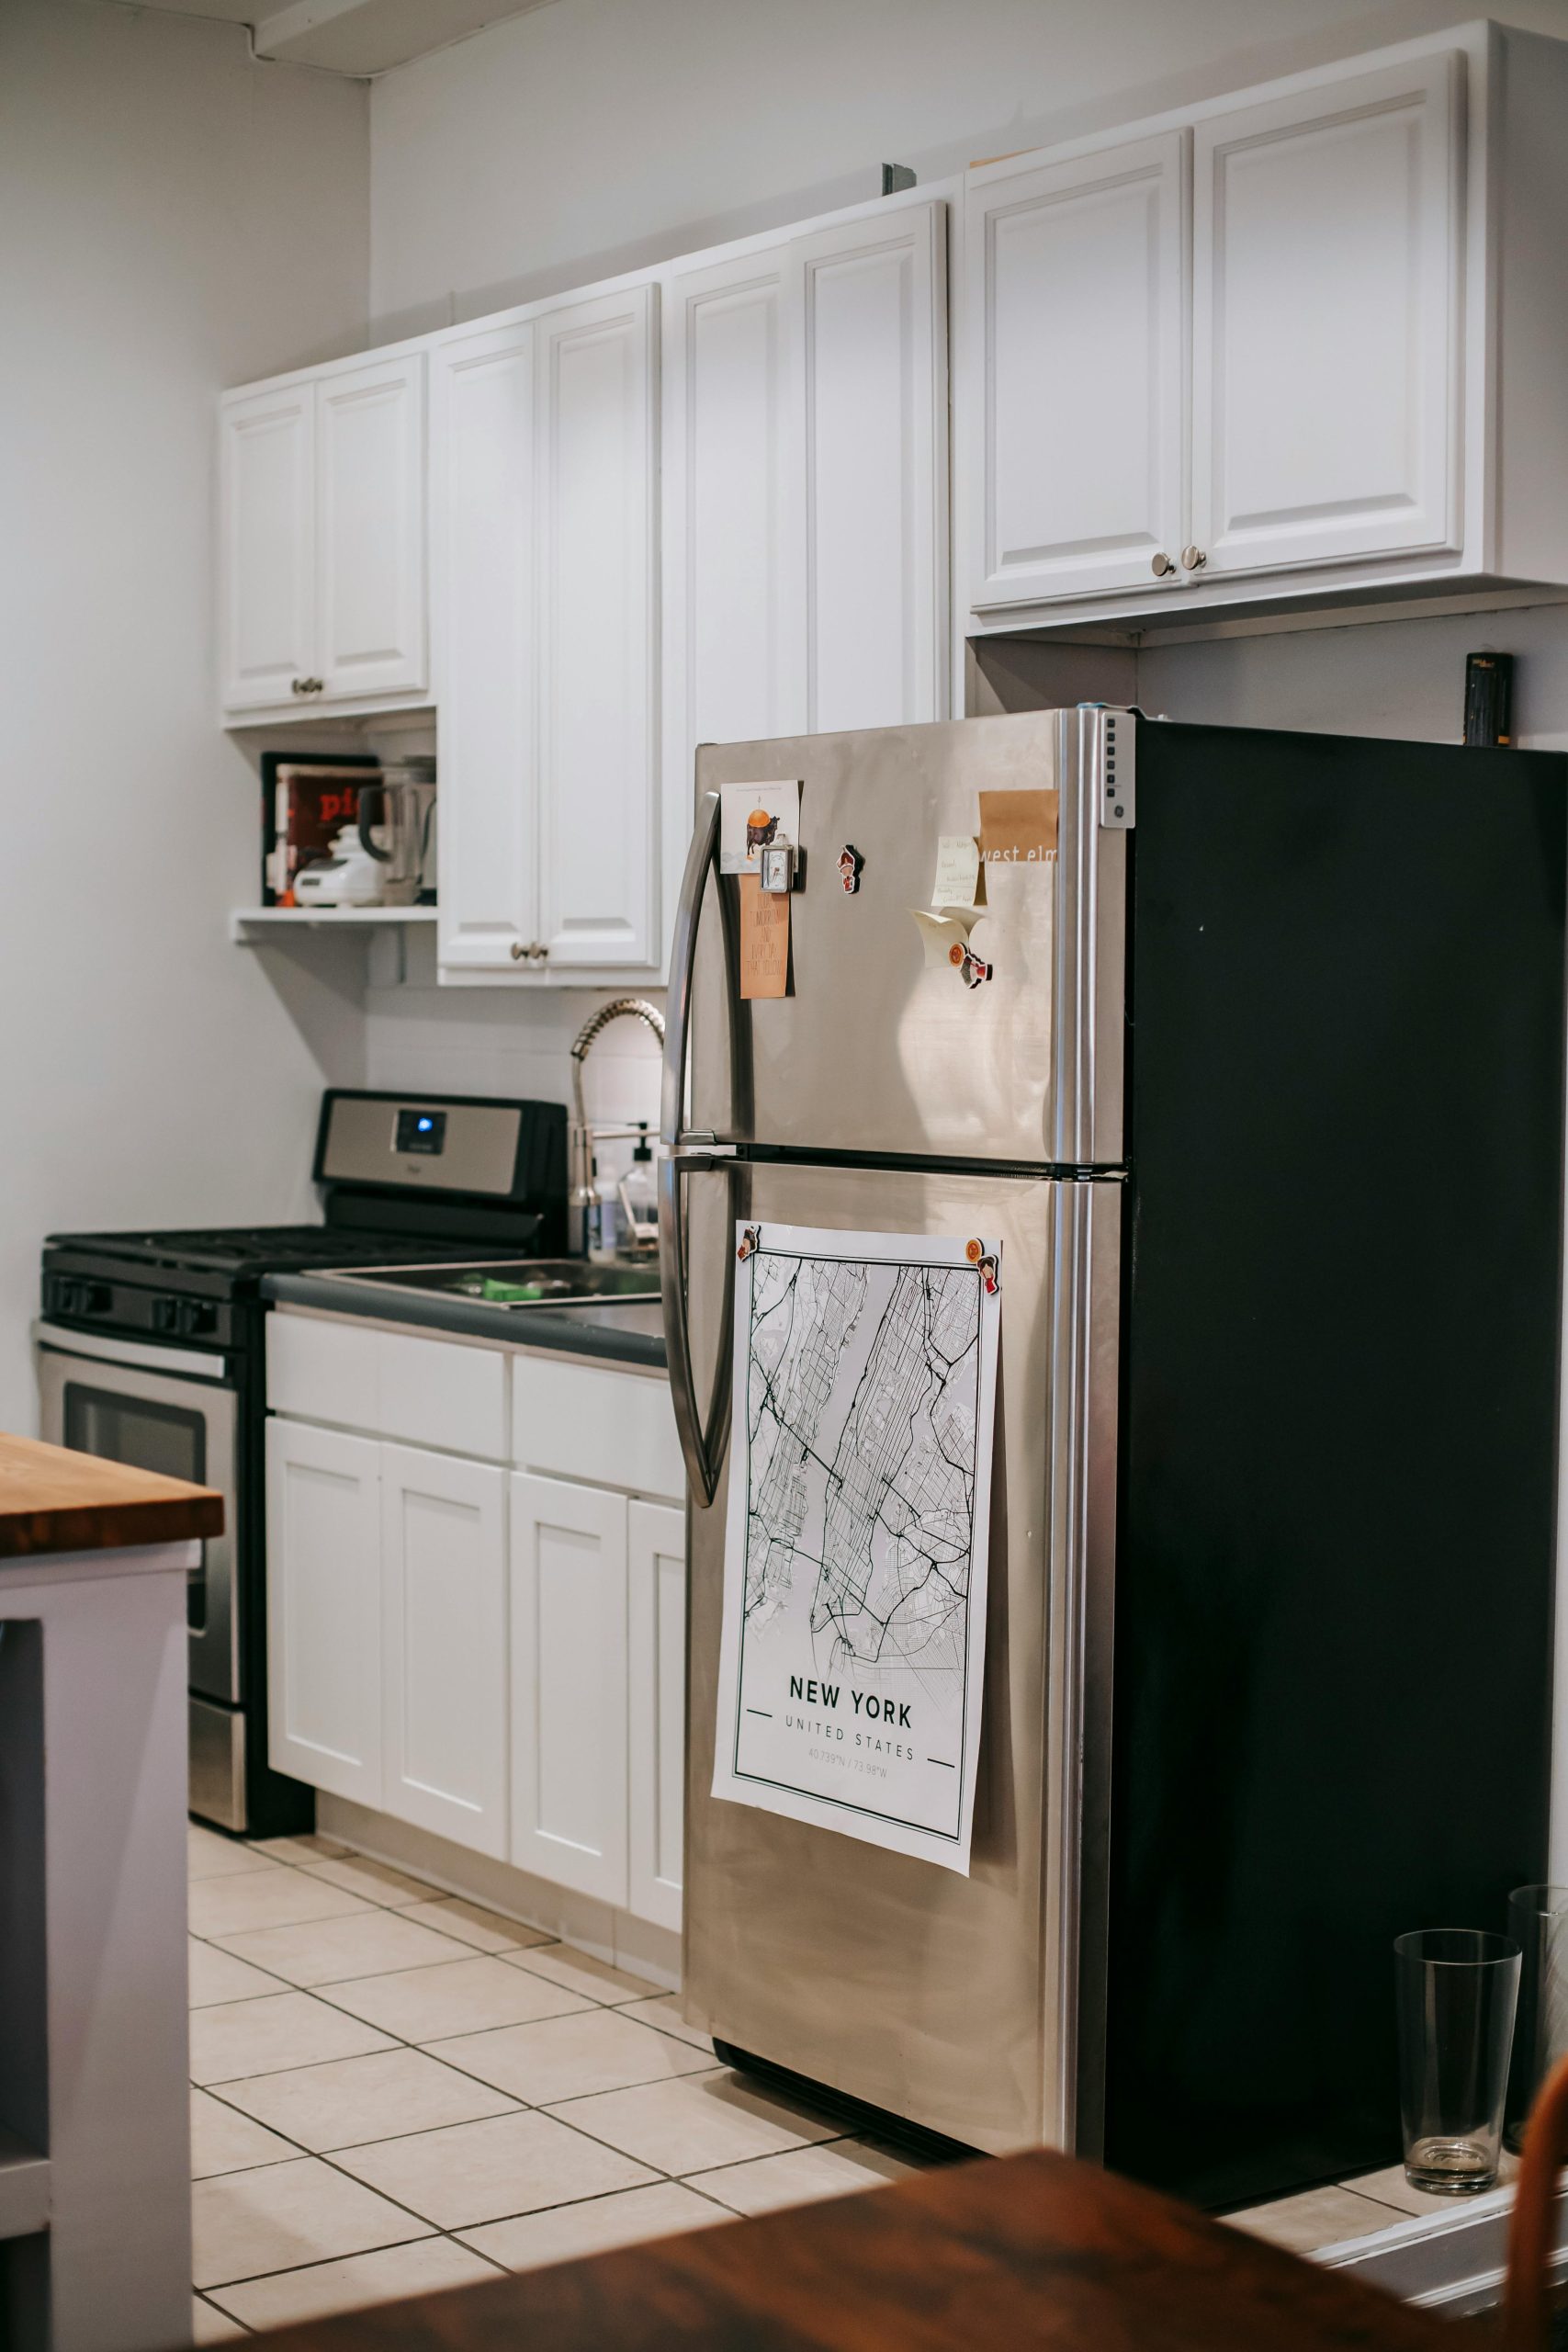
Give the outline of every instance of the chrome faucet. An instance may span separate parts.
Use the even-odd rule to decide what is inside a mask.
[[[573,1115],[570,1137],[570,1191],[569,1198],[568,1247],[576,1255],[586,1250],[589,1216],[596,1202],[593,1173],[593,1143],[601,1134],[608,1139],[612,1131],[591,1128],[586,1118],[582,1074],[589,1053],[604,1030],[618,1018],[634,1018],[647,1024],[662,1048],[665,1037],[665,1021],[657,1008],[644,1000],[624,996],[601,1006],[585,1023],[570,1048],[572,1060]]]

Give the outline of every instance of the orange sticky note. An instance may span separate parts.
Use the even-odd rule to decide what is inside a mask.
[[[1059,793],[1055,787],[1043,789],[980,791],[979,796],[981,856],[988,863],[1040,863],[1057,855]]]
[[[741,875],[738,880],[740,907],[740,995],[743,1000],[782,999],[787,994],[790,941],[790,896],[763,893],[758,875]]]

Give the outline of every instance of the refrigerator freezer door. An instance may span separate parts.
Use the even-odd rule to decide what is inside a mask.
[[[1093,2151],[1099,2133],[1122,1186],[1117,1183],[771,1165],[686,1170],[692,1335],[703,1388],[728,1339],[724,1277],[738,1216],[798,1225],[932,1235],[1000,1234],[1002,1308],[984,1711],[970,1875],[966,1878],[843,1836],[711,1797],[723,1591],[728,1454],[713,1508],[692,1512],[684,1984],[688,2016],[730,2045],[976,2148],[996,2151],[1043,2142]]]
[[[712,900],[758,885],[708,878],[697,947],[690,1126],[701,1135],[783,1149],[972,1159],[1007,1164],[1111,1167],[1121,1164],[1126,831],[1099,821],[1106,781],[1128,782],[1136,722],[1131,714],[1085,708],[702,749],[697,755],[699,830],[710,794],[730,784],[799,779],[802,883],[790,896],[792,989],[781,999],[738,1003],[722,953]],[[1059,854],[1054,859],[988,862],[969,942],[992,976],[971,987],[946,956],[962,930],[927,948],[941,839],[979,834],[982,793],[1058,793]],[[736,1098],[725,1022],[739,1023],[750,1087]],[[689,868],[677,943],[704,906],[704,877]],[[844,888],[839,860],[847,848],[861,859],[856,888]]]

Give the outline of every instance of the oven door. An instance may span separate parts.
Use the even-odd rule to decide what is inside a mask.
[[[39,1326],[36,1334],[41,1437],[51,1442],[216,1488],[224,1499],[224,1532],[202,1543],[200,1565],[191,1572],[187,1589],[190,1690],[236,1706],[242,1698],[236,1578],[237,1436],[235,1391],[223,1383],[224,1359],[74,1333],[59,1327]],[[152,1368],[166,1356],[172,1368]]]

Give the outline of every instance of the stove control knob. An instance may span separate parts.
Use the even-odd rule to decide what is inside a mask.
[[[179,1301],[172,1295],[162,1295],[154,1298],[152,1310],[152,1327],[157,1333],[173,1334],[179,1330]]]
[[[216,1306],[209,1302],[193,1299],[185,1299],[178,1302],[178,1315],[177,1329],[183,1337],[198,1337],[211,1334],[216,1330],[218,1317]]]

